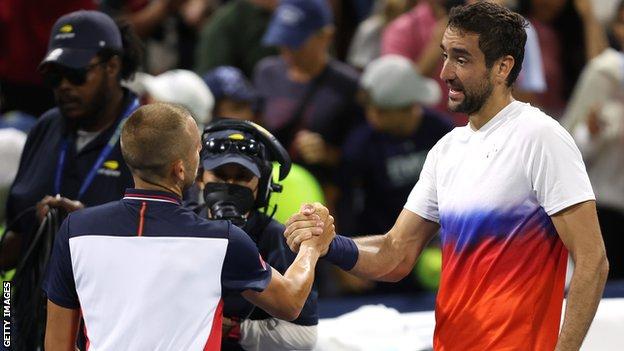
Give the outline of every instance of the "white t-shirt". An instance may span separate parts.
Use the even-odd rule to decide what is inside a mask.
[[[436,327],[434,343],[436,349],[504,349],[523,344],[528,349],[553,349],[557,340],[567,258],[567,252],[556,232],[550,216],[572,205],[595,198],[579,151],[569,133],[554,120],[529,104],[515,101],[507,106],[479,130],[473,131],[469,125],[455,129],[440,140],[429,153],[419,180],[409,196],[405,208],[429,220],[439,222],[443,256],[441,283],[436,303]]]
[[[429,153],[419,180],[408,198],[405,208],[427,219],[438,222],[443,213],[472,211],[476,209],[507,209],[525,204],[542,207],[548,215],[552,215],[570,206],[583,201],[595,199],[581,155],[571,136],[559,123],[536,108],[514,100],[479,130],[475,131],[468,125],[456,128],[440,140]]]

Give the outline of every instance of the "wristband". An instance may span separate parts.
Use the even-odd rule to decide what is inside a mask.
[[[328,261],[346,271],[351,270],[357,262],[359,254],[359,251],[354,241],[350,238],[337,234],[330,244],[327,254],[323,257]]]

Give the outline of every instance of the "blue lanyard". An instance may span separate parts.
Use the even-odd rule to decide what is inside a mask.
[[[102,151],[81,185],[78,195],[76,200],[80,200],[93,181],[99,169],[110,154],[120,138],[121,131],[125,121],[130,114],[139,107],[138,99],[135,98],[126,109],[122,115],[122,117],[115,131]],[[60,153],[56,171],[55,182],[55,194],[61,194],[61,189],[62,175],[65,164],[66,156],[70,142],[66,139],[62,141]]]

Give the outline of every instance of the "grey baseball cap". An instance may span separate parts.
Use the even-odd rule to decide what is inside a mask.
[[[366,67],[360,79],[360,85],[369,95],[374,105],[383,108],[399,108],[408,106],[416,103],[429,106],[438,103],[441,97],[441,89],[436,81],[422,76],[410,60],[404,57],[397,55],[385,55],[369,63]]]

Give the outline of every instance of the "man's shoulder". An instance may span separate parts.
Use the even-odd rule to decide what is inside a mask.
[[[256,88],[263,89],[265,85],[273,84],[275,79],[282,80],[288,79],[286,74],[287,70],[286,64],[280,56],[268,56],[259,61],[256,65],[254,69],[253,80],[254,85],[256,85]]]
[[[523,103],[519,107],[516,113],[515,120],[518,122],[510,127],[524,135],[537,137],[547,135],[556,130],[563,129],[559,122],[538,108],[527,103]]]
[[[255,71],[260,74],[267,73],[271,73],[275,71],[286,71],[286,64],[280,56],[269,56],[260,60],[256,65]]]
[[[80,210],[73,212],[68,215],[67,220],[69,227],[70,237],[89,233],[91,235],[96,227],[99,230],[110,227],[110,224],[121,223],[119,214],[123,211],[123,207],[120,201],[111,202],[96,206],[84,208]],[[106,233],[97,233],[101,235]],[[116,219],[113,221],[110,219]]]
[[[58,107],[55,107],[48,110],[41,115],[36,123],[32,128],[31,133],[40,133],[50,129],[54,126],[59,126],[63,124],[63,118]]]
[[[341,62],[337,60],[330,60],[329,65],[330,74],[334,77],[336,77],[350,84],[357,86],[359,81],[359,74],[357,70],[351,66],[345,63]]]

